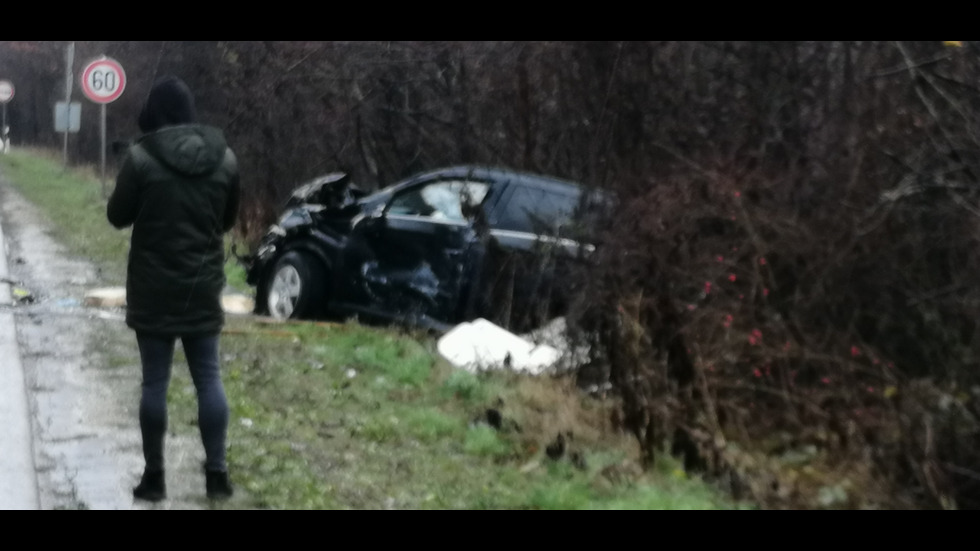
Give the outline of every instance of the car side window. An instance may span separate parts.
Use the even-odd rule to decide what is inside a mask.
[[[389,205],[388,214],[430,217],[434,219],[457,221],[463,222],[468,218],[467,214],[472,208],[481,205],[489,189],[489,185],[483,182],[448,180],[432,183],[411,189],[395,196]]]
[[[563,193],[526,186],[520,186],[514,190],[502,212],[497,219],[496,225],[499,229],[538,234],[555,234],[557,230],[570,222],[577,208],[579,199],[576,193]]]

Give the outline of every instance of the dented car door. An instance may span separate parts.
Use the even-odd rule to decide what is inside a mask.
[[[369,214],[355,224],[344,260],[350,288],[343,294],[361,304],[360,309],[370,314],[372,310],[425,325],[425,320],[453,320],[459,315],[461,297],[465,296],[474,264],[480,262],[480,252],[474,224],[491,188],[490,183],[458,179],[445,179],[426,182],[398,191],[380,211]]]

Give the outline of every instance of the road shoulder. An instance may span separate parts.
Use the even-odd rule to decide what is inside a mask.
[[[0,245],[3,249],[0,253],[0,425],[3,429],[3,451],[0,455],[0,510],[38,510],[39,503],[28,396],[17,337],[14,315],[11,307],[14,303],[11,290],[7,259],[6,237],[2,229],[7,220],[0,211]]]

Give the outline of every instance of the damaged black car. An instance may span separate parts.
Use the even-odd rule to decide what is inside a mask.
[[[254,254],[242,258],[248,283],[256,287],[256,312],[281,319],[355,318],[444,330],[461,322],[483,317],[512,330],[525,330],[563,313],[575,291],[574,269],[587,260],[594,247],[585,239],[592,194],[580,185],[556,178],[489,167],[459,166],[422,173],[370,194],[361,191],[345,173],[329,174],[295,188],[278,222],[270,227]]]

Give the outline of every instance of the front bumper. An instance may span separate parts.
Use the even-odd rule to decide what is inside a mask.
[[[250,285],[254,286],[258,284],[261,274],[266,266],[275,256],[278,249],[278,241],[287,234],[280,225],[273,225],[263,238],[258,248],[254,254],[238,257],[239,263],[244,267],[246,274],[246,282]]]

